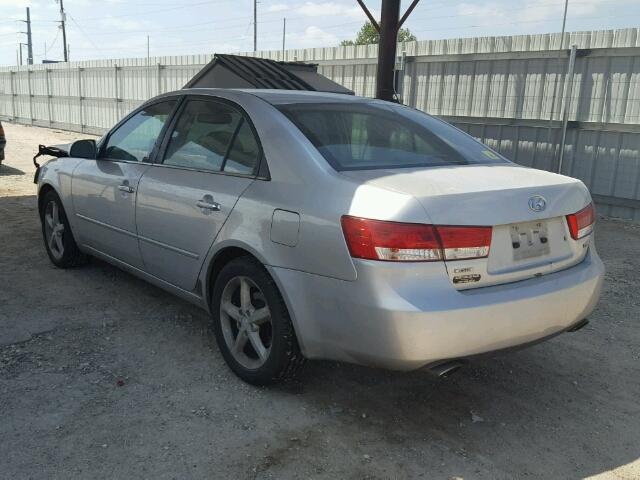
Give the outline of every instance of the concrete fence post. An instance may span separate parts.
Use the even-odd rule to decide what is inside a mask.
[[[120,109],[119,105],[120,101],[119,94],[119,87],[118,72],[119,68],[116,63],[114,66],[114,99],[115,105],[116,123],[120,118]]]
[[[10,93],[11,97],[12,115],[12,121],[15,122],[16,120],[15,94],[14,79],[15,75],[15,71],[11,70],[9,73],[9,77]]]
[[[161,63],[157,63],[157,95],[160,95],[162,92],[162,67]]]
[[[45,82],[46,86],[47,106],[48,124],[50,128],[53,124],[52,117],[53,117],[52,112],[52,98],[50,80],[50,69],[45,69]]]
[[[28,88],[29,104],[29,116],[30,124],[33,125],[34,124],[33,105],[33,98],[31,82],[31,69],[27,69],[27,84]]]
[[[84,122],[83,103],[82,80],[82,68],[78,67],[77,71],[78,77],[78,93],[79,109],[80,131],[82,133],[84,133]]]

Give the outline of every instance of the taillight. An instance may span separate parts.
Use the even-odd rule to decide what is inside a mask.
[[[492,227],[486,227],[448,226],[436,226],[437,231],[442,243],[445,260],[453,260],[488,257],[492,234]]]
[[[571,236],[574,240],[580,239],[589,234],[593,231],[593,226],[595,222],[595,209],[593,203],[591,203],[576,213],[566,216]]]
[[[481,258],[489,255],[492,227],[442,226],[374,220],[344,215],[341,219],[343,230],[351,256],[357,258],[390,261],[433,261]]]

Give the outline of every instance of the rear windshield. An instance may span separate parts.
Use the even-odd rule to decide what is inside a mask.
[[[278,104],[277,108],[293,122],[336,170],[361,170],[385,168],[403,168],[457,165],[508,163],[505,158],[454,127],[419,111],[400,106],[369,103],[356,104],[333,103]]]

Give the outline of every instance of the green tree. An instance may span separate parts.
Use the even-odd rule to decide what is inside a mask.
[[[343,40],[340,45],[345,46],[354,45],[377,44],[379,41],[379,34],[371,22],[366,22],[361,28],[357,35],[355,40]],[[398,42],[416,41],[417,39],[415,35],[411,33],[409,29],[405,28],[401,28],[398,35]]]

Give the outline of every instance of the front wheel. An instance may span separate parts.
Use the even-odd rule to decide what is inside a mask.
[[[80,265],[86,263],[87,256],[81,252],[78,248],[72,233],[69,222],[59,197],[52,189],[45,193],[42,203],[41,218],[43,239],[47,253],[52,263],[58,267],[63,268],[68,268]]]
[[[212,294],[213,325],[218,345],[225,360],[234,373],[246,382],[257,385],[271,384],[294,376],[304,361],[295,334],[285,303],[274,281],[261,264],[249,257],[240,257],[225,265],[216,279]]]

